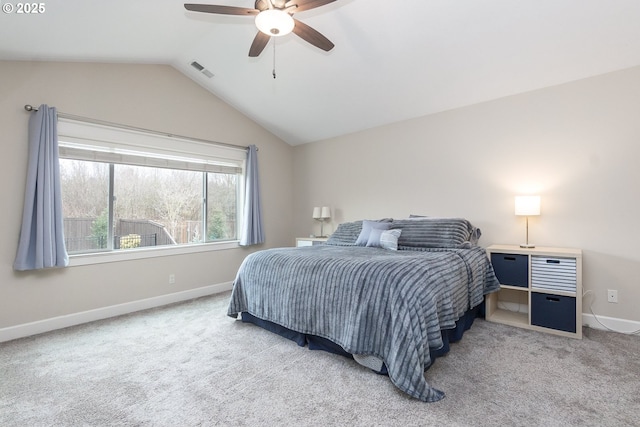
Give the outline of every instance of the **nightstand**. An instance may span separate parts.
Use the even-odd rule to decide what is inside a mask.
[[[486,320],[579,339],[582,338],[582,254],[581,249],[544,247],[524,248],[513,245],[492,245],[487,248],[487,252],[501,286],[500,290],[486,296]]]
[[[308,237],[306,238],[302,237],[298,237],[300,238],[296,238],[296,247],[311,246],[322,244],[328,240],[328,238],[326,237]]]

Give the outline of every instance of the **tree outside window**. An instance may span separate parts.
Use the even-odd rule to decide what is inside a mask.
[[[93,252],[108,250],[124,250],[155,246],[178,245],[236,239],[238,187],[238,174],[221,173],[86,161],[61,158],[60,165],[66,242],[69,253]],[[113,194],[113,201],[109,203],[109,194]]]

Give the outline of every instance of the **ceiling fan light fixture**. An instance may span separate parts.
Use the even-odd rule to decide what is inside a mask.
[[[260,12],[255,19],[255,23],[258,29],[263,33],[270,36],[283,36],[291,33],[295,25],[293,18],[286,12],[276,9],[270,9]]]

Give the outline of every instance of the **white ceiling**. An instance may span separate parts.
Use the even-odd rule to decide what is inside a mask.
[[[37,15],[0,14],[0,59],[151,63],[170,64],[293,146],[386,124],[625,68],[640,65],[640,0],[339,0],[325,6],[296,14],[296,18],[318,30],[337,45],[331,52],[321,51],[292,34],[278,39],[275,54],[277,79],[272,78],[274,54],[271,42],[258,58],[248,58],[248,51],[256,32],[252,17],[203,14],[185,11],[181,0],[44,0],[45,12]],[[216,4],[253,8],[253,0],[187,0],[194,3]],[[188,65],[195,59],[215,75],[211,80]]]

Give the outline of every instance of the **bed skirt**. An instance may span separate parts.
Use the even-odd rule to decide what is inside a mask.
[[[321,350],[353,359],[377,373],[384,375],[388,374],[387,369],[383,362],[374,356],[370,356],[354,355],[346,351],[339,345],[326,338],[294,331],[275,323],[261,319],[246,312],[242,312],[241,317],[243,322],[251,323],[262,328],[295,342],[301,347],[307,346],[311,350]],[[446,355],[450,350],[450,343],[454,343],[461,340],[465,331],[470,328],[477,317],[484,318],[484,301],[481,304],[466,311],[464,315],[457,320],[455,328],[444,330],[441,331],[443,346],[437,349],[430,348],[430,356],[431,364],[439,357]],[[426,371],[432,365],[424,367]]]

